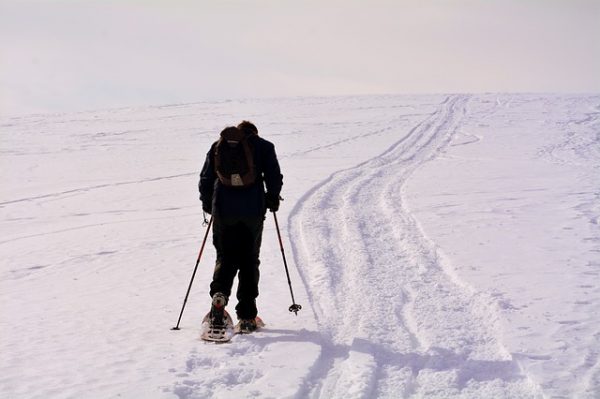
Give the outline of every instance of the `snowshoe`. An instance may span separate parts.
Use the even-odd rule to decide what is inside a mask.
[[[260,317],[257,316],[255,319],[241,319],[237,324],[234,329],[235,333],[240,334],[248,334],[253,332],[265,326],[265,324]]]
[[[223,311],[223,319],[220,321],[215,321],[211,316],[210,312],[205,316],[202,322],[202,326],[201,339],[206,341],[221,342],[228,342],[233,336],[235,334],[233,320],[227,311]]]
[[[216,293],[213,298],[210,312],[205,316],[202,322],[202,328],[201,337],[203,340],[217,342],[226,342],[230,340],[234,334],[233,320],[229,314],[225,309],[225,305],[227,304],[227,297],[220,293]]]

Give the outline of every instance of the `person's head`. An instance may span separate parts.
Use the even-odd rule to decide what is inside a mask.
[[[258,131],[256,127],[253,123],[245,120],[238,124],[237,129],[241,130],[244,135],[257,135]]]

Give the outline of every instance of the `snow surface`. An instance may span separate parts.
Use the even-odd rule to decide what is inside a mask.
[[[427,397],[474,398],[600,398],[600,95],[481,95],[377,96],[230,101],[6,118],[0,120],[1,214],[0,258],[0,398],[241,398],[392,398]],[[200,323],[209,306],[208,290],[215,253],[210,245],[204,253],[179,331],[173,331],[204,233],[196,183],[204,155],[223,127],[244,119],[254,120],[263,136],[275,143],[284,174],[284,198],[279,215],[296,301],[304,306],[297,317],[287,311],[291,301],[271,214],[267,215],[262,249],[260,313],[267,325],[263,331],[218,345],[198,340]]]

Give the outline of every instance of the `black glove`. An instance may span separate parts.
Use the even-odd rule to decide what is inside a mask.
[[[210,214],[212,213],[212,201],[208,202],[202,202],[202,208],[205,213]]]
[[[266,193],[265,198],[265,202],[267,209],[268,209],[272,212],[277,212],[279,208],[280,203],[280,199],[279,195],[274,195],[270,193]]]

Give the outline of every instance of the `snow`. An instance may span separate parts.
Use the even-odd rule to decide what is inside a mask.
[[[399,95],[348,97],[310,97],[210,102],[4,118],[0,120],[1,216],[0,258],[0,398],[203,398],[207,397],[312,398],[425,397],[476,398],[600,397],[600,180],[600,95],[483,94],[479,95]],[[259,311],[267,325],[263,331],[234,338],[228,345],[199,341],[200,323],[209,306],[208,289],[215,255],[209,239],[178,331],[173,331],[204,233],[196,183],[204,155],[223,127],[245,119],[254,120],[263,136],[275,143],[284,175],[284,201],[278,216],[296,300],[303,307],[297,317],[287,311],[291,301],[272,216],[268,213],[263,238]]]

